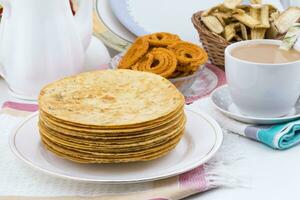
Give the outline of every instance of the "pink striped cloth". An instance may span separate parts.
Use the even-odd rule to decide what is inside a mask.
[[[125,200],[133,199],[146,200],[170,200],[181,199],[189,196],[194,194],[203,192],[220,185],[214,183],[213,178],[215,175],[211,173],[212,168],[209,163],[207,163],[193,170],[183,174],[163,180],[154,181],[151,185],[143,191],[124,194],[108,194],[100,194],[96,197],[88,197],[83,199],[88,200],[86,199],[95,200],[116,200],[120,199]],[[9,101],[4,103],[0,112],[0,115],[7,115],[20,118],[25,117],[33,112],[38,111],[38,106],[35,104],[29,104],[13,102]],[[1,196],[1,188],[0,191],[0,200],[51,200],[60,200],[64,199],[73,200],[81,200],[83,197],[70,196],[66,197],[60,196],[51,197],[15,196]],[[30,187],[36,187],[38,190],[39,186],[37,183],[37,185],[33,185]],[[57,179],[59,182],[60,180],[58,177]],[[0,180],[1,183],[1,177]]]

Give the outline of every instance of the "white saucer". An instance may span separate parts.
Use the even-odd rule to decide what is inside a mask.
[[[143,182],[161,179],[184,173],[197,167],[211,159],[221,146],[223,138],[222,131],[219,125],[211,118],[207,114],[193,111],[187,108],[185,111],[187,118],[186,130],[184,135],[179,144],[167,155],[155,160],[147,162],[143,162],[116,164],[81,164],[68,161],[58,157],[45,149],[41,142],[38,127],[38,113],[33,114],[26,119],[12,132],[10,140],[10,146],[15,155],[30,166],[45,173],[63,178],[81,181],[116,184],[125,183],[130,183]]]
[[[300,118],[300,101],[297,102],[295,106],[291,111],[290,113],[282,117],[274,118],[261,118],[250,116],[246,116],[240,113],[237,107],[233,102],[229,92],[228,86],[224,84],[224,86],[217,88],[211,95],[211,100],[214,107],[225,115],[236,120],[247,123],[256,124],[273,124],[282,123],[294,120],[295,119]]]

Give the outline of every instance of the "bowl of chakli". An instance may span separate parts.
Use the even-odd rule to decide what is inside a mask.
[[[128,69],[138,71],[144,71],[157,74],[170,80],[177,88],[180,92],[185,93],[190,88],[202,71],[203,68],[208,59],[207,54],[204,49],[195,44],[181,40],[179,36],[175,34],[164,32],[158,32],[138,37],[125,53],[112,59],[111,66],[114,69]]]
[[[184,112],[184,97],[176,88],[173,84],[163,77],[150,73],[123,69],[121,70],[111,70],[95,71],[84,73],[74,76],[65,78],[45,86],[42,90],[39,97],[39,129],[41,138],[45,148],[62,158],[79,163],[121,163],[126,162],[149,161],[163,156],[175,148],[184,133],[186,120]]]

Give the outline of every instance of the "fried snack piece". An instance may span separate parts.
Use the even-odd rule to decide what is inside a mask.
[[[132,67],[133,70],[151,72],[159,75],[166,78],[170,77],[176,69],[177,63],[176,57],[175,55],[172,51],[165,48],[155,48],[148,53],[147,53],[145,57],[144,57],[133,66]]]
[[[289,50],[293,47],[297,40],[300,34],[300,23],[294,23],[294,25],[288,29],[288,31],[284,37],[282,44],[280,45],[280,49],[288,51]]]
[[[260,24],[260,23],[261,22],[247,14],[234,14],[233,17],[234,18],[236,19],[245,25],[251,28],[256,28],[254,27]]]
[[[268,28],[270,27],[269,18],[269,6],[265,5],[261,8],[261,9],[260,24],[261,22],[260,27],[261,28]]]
[[[280,12],[278,11],[274,11],[276,12],[271,13],[269,19],[270,22],[274,22],[280,15]]]
[[[259,8],[255,8],[251,7],[250,10],[250,16],[257,20],[259,20],[260,16],[259,17],[260,13],[260,12]]]
[[[270,27],[271,28],[267,29],[266,34],[266,38],[271,39],[276,38],[277,35],[279,35],[279,33],[273,21],[270,25]]]
[[[223,7],[224,7],[223,4],[219,4],[215,6],[210,8],[210,9],[204,11],[202,14],[203,17],[208,16],[215,12],[216,11],[220,10],[221,5]]]
[[[223,13],[212,13],[212,15],[216,17],[222,25],[222,26],[226,26],[226,23],[223,16]]]
[[[255,19],[260,21],[260,24],[255,27],[256,28],[251,29],[250,34],[250,38],[253,39],[263,39],[265,38],[266,28],[268,28],[270,27],[269,18],[269,6],[265,5],[264,5],[260,8],[250,8],[250,16],[254,18]]]
[[[243,40],[239,35],[235,35],[234,37],[236,41],[243,41]]]
[[[217,13],[212,13],[213,16],[217,17],[217,18],[224,27],[225,27],[231,17],[232,16],[228,13],[216,12]]]
[[[210,16],[201,17],[201,19],[208,29],[213,32],[217,34],[221,34],[224,30],[224,27],[223,27],[221,22],[220,22],[216,16],[214,16],[208,15]]]
[[[149,42],[148,42],[147,38],[143,37],[138,37],[135,41],[127,51],[122,59],[119,64],[118,68],[123,69],[130,69],[132,65],[133,65],[144,55],[145,55],[148,50],[149,46]]]
[[[238,6],[240,3],[241,5],[242,0],[224,0],[224,6],[227,8],[231,9],[235,9],[237,5]]]
[[[280,14],[279,10],[274,6],[270,4],[266,4],[269,8],[270,15],[271,14],[275,12],[278,12]]]
[[[254,28],[256,29],[252,29],[251,32],[251,39],[264,39],[265,37],[266,29],[264,28]]]
[[[240,27],[239,23],[233,23],[231,24],[230,24],[226,26],[225,25],[224,38],[228,41],[230,41],[235,37],[236,33],[236,29],[239,25]]]
[[[250,3],[253,4],[261,4],[261,0],[250,0]]]
[[[232,14],[238,14],[243,15],[247,13],[242,9],[240,8],[235,8],[237,9],[233,9],[231,13]]]
[[[168,49],[172,50],[175,53],[178,63],[179,66],[186,66],[189,71],[196,71],[199,67],[200,65],[205,63],[207,61],[208,57],[207,52],[206,54],[205,50],[194,44],[187,42],[181,41],[169,46]]]
[[[282,13],[274,22],[274,23],[280,34],[286,33],[290,26],[291,27],[300,17],[300,8],[298,7],[290,7]]]
[[[225,29],[224,33],[224,37],[227,41],[231,41],[234,37],[236,34],[235,28],[235,24],[230,24],[226,26]]]
[[[245,25],[241,23],[239,23],[241,31],[242,37],[244,40],[248,40],[248,34],[247,29]]]
[[[165,32],[157,32],[159,33],[154,33],[147,36],[148,41],[151,46],[158,47],[162,47],[170,45],[174,43],[175,42],[180,41],[180,37],[177,35]]]

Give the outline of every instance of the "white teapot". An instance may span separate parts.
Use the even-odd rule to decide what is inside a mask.
[[[92,0],[80,0],[78,11],[75,16],[72,15],[69,0],[0,0],[0,4],[4,6],[4,11],[0,26],[0,73],[4,78],[8,84],[9,88],[16,94],[32,99],[37,98],[40,90],[44,85],[58,79],[84,71],[83,64],[84,63],[85,51],[89,44],[92,34]]]

